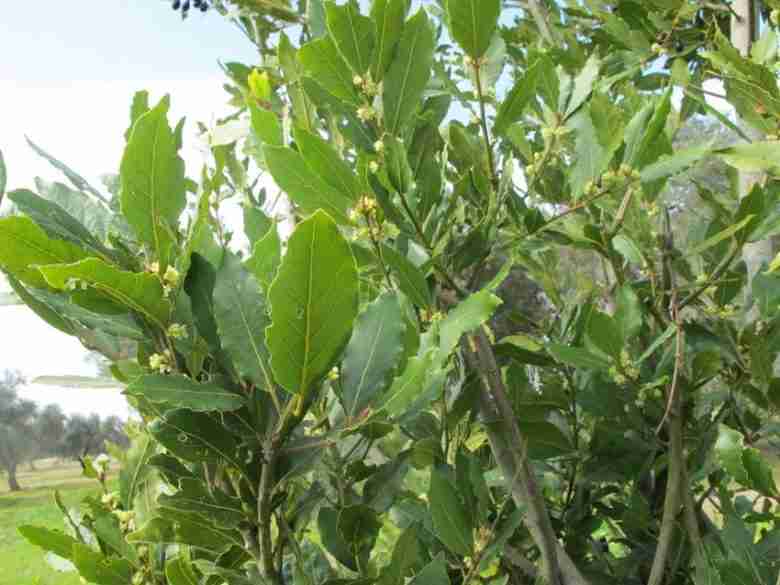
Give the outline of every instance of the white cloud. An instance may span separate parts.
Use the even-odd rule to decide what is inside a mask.
[[[100,188],[99,177],[103,174],[116,172],[121,158],[132,96],[138,89],[148,89],[153,103],[167,93],[171,94],[171,118],[174,122],[184,115],[188,118],[182,155],[187,164],[188,176],[197,177],[203,160],[195,138],[197,120],[212,126],[213,120],[230,112],[226,103],[229,97],[222,88],[222,78],[200,80],[144,83],[130,81],[116,82],[80,81],[49,87],[19,85],[12,81],[0,80],[0,146],[8,168],[9,188],[31,187],[35,176],[63,180],[59,173],[27,146],[24,136],[28,136],[42,148],[74,169]],[[0,369],[18,369],[29,379],[43,375],[94,375],[93,367],[84,361],[86,352],[78,341],[50,327],[24,307],[0,307]],[[77,390],[35,385],[26,387],[21,394],[42,403],[59,403],[67,413],[128,414],[127,403],[117,390]]]

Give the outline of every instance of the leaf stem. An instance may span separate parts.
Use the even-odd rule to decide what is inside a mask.
[[[499,189],[499,182],[496,169],[493,152],[493,148],[487,123],[487,118],[485,102],[481,79],[482,58],[473,62],[473,69],[475,77],[475,83],[478,97],[480,112],[480,123],[487,153],[490,176],[494,191],[497,193]]]

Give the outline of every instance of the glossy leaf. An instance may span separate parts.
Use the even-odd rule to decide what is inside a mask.
[[[358,308],[358,281],[357,268],[349,245],[340,233],[334,221],[325,212],[319,211],[299,224],[288,242],[288,249],[268,293],[270,305],[271,323],[265,334],[271,357],[271,364],[276,381],[289,392],[303,395],[329,371],[347,343]]]
[[[482,57],[488,49],[497,26],[501,8],[501,0],[447,0],[446,4],[450,29],[452,36],[463,49],[467,55],[476,60]]]
[[[406,329],[397,295],[389,293],[385,293],[372,302],[358,317],[350,340],[346,348],[342,368],[341,389],[345,413],[349,417],[355,417],[379,394],[383,392],[389,384],[399,361],[403,348],[402,339]]]
[[[134,380],[126,389],[126,393],[132,396],[141,397],[151,402],[163,404],[167,407],[178,408],[186,408],[197,412],[220,411],[231,411],[239,408],[246,402],[242,396],[209,383],[198,383],[188,377],[179,375],[145,375]]]
[[[27,217],[13,216],[0,219],[0,240],[3,244],[0,248],[0,266],[23,283],[38,288],[46,288],[47,284],[43,276],[36,268],[41,265],[52,264],[69,264],[87,258],[88,254],[69,242],[48,237],[44,230]]]
[[[237,444],[233,436],[225,432],[223,426],[207,415],[182,409],[168,412],[165,417],[154,421],[148,426],[149,431],[155,439],[165,447],[169,452],[186,461],[195,462],[226,462],[238,469],[243,468],[236,458]]]
[[[435,39],[434,32],[425,13],[421,8],[416,15],[406,22],[396,55],[384,79],[383,101],[385,125],[389,132],[397,135],[410,121],[419,106],[422,95],[431,73]]]
[[[493,130],[498,134],[502,134],[515,122],[520,120],[527,106],[531,103],[537,92],[537,85],[540,81],[540,75],[541,69],[551,64],[544,58],[539,58],[534,61],[517,81],[506,97],[499,106]]]
[[[307,165],[312,172],[321,178],[354,204],[361,195],[361,187],[357,178],[345,161],[341,158],[329,143],[316,135],[301,129],[296,129],[294,134],[296,144]]]
[[[218,526],[229,529],[234,528],[247,518],[241,506],[242,502],[239,498],[226,495],[221,490],[215,489],[210,492],[201,480],[193,478],[181,478],[177,492],[170,494],[162,494],[157,498],[160,508],[175,510],[179,512],[199,515],[205,520]]]
[[[358,568],[353,555],[348,544],[343,537],[338,529],[338,522],[339,514],[337,510],[327,507],[322,507],[319,512],[317,519],[317,526],[322,539],[322,543],[326,550],[337,560],[343,565],[356,572]]]
[[[178,153],[179,148],[176,137],[167,120],[169,100],[165,97],[159,104],[137,120],[130,135],[121,163],[121,205],[123,214],[140,239],[154,250],[163,272],[171,262],[175,240],[172,234],[178,231],[179,217],[186,206],[184,164]]]
[[[162,284],[157,276],[149,273],[135,273],[120,270],[99,259],[89,258],[73,264],[61,264],[41,266],[40,270],[49,285],[60,290],[67,290],[69,283],[75,280],[84,283],[117,304],[132,310],[161,327],[168,321],[170,313],[170,305],[164,294]]]

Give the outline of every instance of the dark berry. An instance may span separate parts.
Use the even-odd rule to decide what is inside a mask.
[[[200,6],[200,10],[205,13],[209,8],[209,6],[207,2],[202,2]]]
[[[181,4],[180,0],[174,0],[172,4],[172,7],[174,11],[178,11],[180,9],[181,5]]]
[[[185,0],[182,6],[182,11],[185,13],[189,11],[190,7],[190,2],[189,0]]]
[[[193,0],[193,6],[196,8],[200,8],[202,3],[202,0]]]

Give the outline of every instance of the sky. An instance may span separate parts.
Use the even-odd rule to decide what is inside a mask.
[[[84,0],[72,2],[39,2],[16,2],[4,9],[0,25],[0,147],[8,168],[8,188],[33,187],[33,177],[62,180],[60,175],[26,146],[25,135],[98,186],[100,174],[116,172],[121,157],[132,95],[136,90],[149,89],[153,101],[167,93],[172,94],[171,119],[187,116],[183,156],[190,176],[195,176],[203,158],[194,139],[194,121],[210,122],[230,111],[226,104],[228,96],[222,89],[224,77],[217,60],[256,63],[255,51],[239,31],[215,13],[192,13],[184,23],[165,0]],[[94,375],[94,367],[85,361],[86,353],[78,341],[53,329],[24,307],[0,307],[0,369],[18,369],[29,379],[44,375]],[[80,390],[28,384],[20,394],[41,404],[59,403],[67,414],[127,415],[129,411],[120,390]]]

